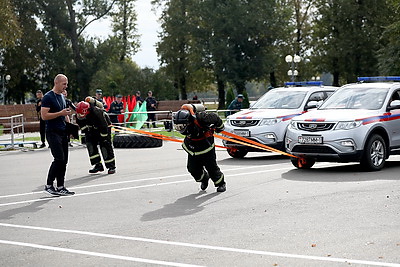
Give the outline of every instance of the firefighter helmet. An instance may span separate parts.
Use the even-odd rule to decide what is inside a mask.
[[[77,104],[76,109],[77,117],[79,118],[83,118],[87,116],[90,112],[89,110],[90,106],[91,105],[87,102],[82,101]]]
[[[173,118],[174,128],[181,133],[184,133],[187,127],[190,123],[194,121],[194,117],[189,110],[183,109],[180,110],[173,114]]]

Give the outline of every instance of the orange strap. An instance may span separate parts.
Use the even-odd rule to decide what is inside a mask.
[[[240,143],[248,146],[255,147],[261,149],[278,153],[284,155],[296,158],[300,158],[296,156],[290,154],[273,148],[260,143],[238,135],[224,131],[221,132],[221,133],[227,136],[238,139],[246,143]],[[236,140],[229,138],[228,138],[224,140],[228,140],[237,143]],[[214,134],[215,137],[223,139],[223,138],[227,138],[225,137],[221,138],[221,136]]]
[[[183,143],[183,140],[178,139],[169,137],[167,136],[151,132],[142,131],[142,130],[135,129],[124,127],[112,125],[115,131],[122,132],[130,131],[148,135],[150,137],[167,141],[171,141],[181,143]],[[228,149],[228,148],[223,146],[215,145],[215,147],[226,149]]]

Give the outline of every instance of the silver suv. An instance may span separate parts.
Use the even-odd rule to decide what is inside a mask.
[[[291,119],[302,114],[312,108],[316,108],[324,100],[335,91],[337,87],[322,86],[322,82],[299,82],[295,83],[286,83],[287,87],[276,88],[271,90],[266,93],[252,105],[250,109],[244,110],[229,116],[225,124],[225,130],[234,134],[245,137],[268,146],[281,150],[284,150],[285,133],[288,125]],[[224,144],[227,148],[229,155],[235,158],[243,158],[250,151],[265,152],[264,150],[260,150],[224,140]]]
[[[304,157],[305,161],[301,162],[294,158],[292,160],[293,165],[299,168],[311,168],[316,161],[351,162],[359,162],[368,170],[373,171],[382,169],[387,158],[392,154],[399,154],[400,150],[400,82],[388,82],[388,80],[400,81],[400,77],[359,77],[359,83],[345,85],[339,89],[317,109],[297,117],[292,120],[288,128],[286,138],[286,151],[294,155]]]

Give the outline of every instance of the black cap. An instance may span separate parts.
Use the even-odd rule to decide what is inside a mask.
[[[117,94],[116,97],[117,98],[122,98],[122,95],[121,94]]]
[[[102,94],[102,90],[101,89],[97,89],[96,92],[96,94]]]

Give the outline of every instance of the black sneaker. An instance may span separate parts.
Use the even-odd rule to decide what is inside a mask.
[[[226,184],[224,181],[224,183],[217,187],[217,192],[225,192],[226,190]]]
[[[99,163],[95,165],[93,169],[89,170],[89,173],[95,173],[104,171],[104,168],[102,164],[100,163]]]
[[[39,147],[39,148],[43,148],[46,147],[44,143],[42,143]]]
[[[116,172],[116,168],[114,167],[112,167],[108,169],[108,174],[115,174]]]
[[[49,194],[55,196],[53,195],[59,196],[59,194],[56,190],[53,185],[49,186],[45,186],[44,191],[48,193]]]
[[[209,181],[209,179],[207,176],[204,180],[204,181],[201,182],[201,186],[200,187],[202,191],[203,189],[203,191],[207,189]]]
[[[57,191],[58,195],[64,196],[73,195],[76,193],[74,192],[72,192],[65,188],[66,187],[60,187],[62,188],[57,188]]]

